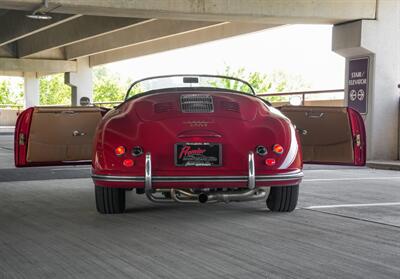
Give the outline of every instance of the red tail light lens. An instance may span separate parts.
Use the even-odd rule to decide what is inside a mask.
[[[133,167],[134,165],[134,161],[131,159],[126,159],[123,161],[123,165],[126,167]]]
[[[279,155],[281,155],[284,151],[283,147],[279,144],[275,144],[273,147],[273,152]]]
[[[115,151],[115,155],[120,156],[124,155],[126,150],[125,151],[125,147],[123,146],[119,146],[117,147],[116,147],[114,151]]]
[[[274,158],[268,158],[265,160],[265,164],[268,166],[273,166],[277,163],[276,162]]]

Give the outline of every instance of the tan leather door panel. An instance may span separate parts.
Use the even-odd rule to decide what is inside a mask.
[[[330,163],[349,164],[353,164],[354,160],[353,139],[347,108],[341,107],[317,107],[295,106],[285,106],[280,109],[296,126],[300,131],[300,135],[303,152],[303,162]]]
[[[28,143],[27,158],[27,162],[31,163],[42,162],[81,161],[79,160],[91,160],[92,146],[92,142],[98,122],[102,119],[101,109],[97,108],[88,107],[76,108],[67,107],[47,108],[39,108],[34,109],[32,117]]]

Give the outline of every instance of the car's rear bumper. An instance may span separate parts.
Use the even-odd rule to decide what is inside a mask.
[[[254,167],[254,157],[251,151],[249,154],[249,161],[248,176],[153,176],[151,169],[151,158],[150,154],[146,154],[146,166],[144,176],[122,176],[98,174],[94,173],[92,175],[95,184],[100,186],[129,188],[127,187],[135,188],[144,187],[148,189],[157,188],[205,188],[228,187],[245,187],[251,189],[258,187],[279,186],[300,184],[303,175],[303,171],[299,170],[292,171],[270,175],[256,175]]]
[[[152,177],[152,183],[195,183],[199,182],[206,183],[244,183],[248,182],[248,176],[156,176]],[[285,173],[272,175],[265,175],[255,176],[256,183],[259,182],[267,182],[288,181],[302,179],[303,175],[303,171],[293,171]],[[92,174],[92,178],[96,181],[115,182],[123,182],[125,183],[134,182],[145,183],[145,176],[118,176],[106,175]]]

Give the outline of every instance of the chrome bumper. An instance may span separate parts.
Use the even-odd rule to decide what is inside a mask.
[[[151,190],[153,182],[171,183],[190,182],[248,182],[248,189],[254,189],[256,182],[290,181],[291,180],[300,179],[304,176],[302,171],[295,171],[271,175],[255,175],[254,162],[254,155],[251,151],[249,154],[249,166],[248,170],[249,174],[248,176],[152,176],[151,159],[150,153],[146,154],[145,171],[145,176],[118,176],[106,175],[92,174],[92,179],[110,182],[143,182]]]
[[[262,199],[266,198],[266,192],[262,189],[256,189],[256,181],[264,182],[283,181],[297,180],[303,178],[303,173],[299,171],[288,172],[283,174],[270,175],[266,176],[255,176],[254,152],[249,152],[248,157],[248,176],[152,176],[152,169],[151,154],[147,152],[145,159],[145,176],[114,176],[93,174],[92,179],[97,180],[115,182],[144,182],[145,186],[145,193],[148,199],[154,202],[204,202],[209,201],[215,202],[246,201]],[[168,183],[181,182],[247,182],[247,189],[230,192],[196,193],[180,189],[153,189],[153,182],[164,182]],[[165,195],[163,196],[156,196],[157,193]],[[169,194],[169,197],[164,194]]]

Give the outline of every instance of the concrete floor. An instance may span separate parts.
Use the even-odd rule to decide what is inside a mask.
[[[0,137],[0,157],[3,163],[0,167],[0,278],[364,278],[400,278],[400,172],[333,166],[306,166],[304,182],[301,186],[298,209],[291,213],[285,214],[272,213],[267,210],[263,201],[227,204],[189,205],[173,204],[163,205],[151,203],[143,196],[136,195],[132,192],[127,196],[128,210],[127,214],[106,216],[98,214],[95,209],[93,187],[87,166],[71,167],[54,167],[16,170],[4,162],[10,161],[11,151],[3,148],[9,146],[8,135]]]

